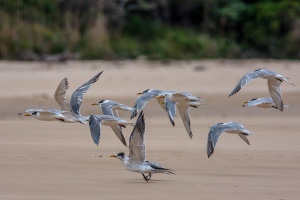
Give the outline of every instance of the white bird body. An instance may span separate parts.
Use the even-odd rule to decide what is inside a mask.
[[[243,107],[248,106],[248,107],[252,107],[256,106],[254,107],[265,108],[273,108],[277,109],[277,108],[272,98],[268,97],[263,97],[265,98],[254,98],[248,101],[249,102],[244,102]],[[289,107],[289,105],[284,105],[284,109],[285,108]]]

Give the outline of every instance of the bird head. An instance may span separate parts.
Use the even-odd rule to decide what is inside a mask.
[[[124,159],[125,155],[125,153],[123,152],[122,152],[109,156],[112,157],[120,159]]]
[[[247,101],[242,104],[243,107],[247,106],[248,102]]]
[[[107,100],[100,100],[100,101],[90,104],[93,105],[100,105],[100,104],[105,102]]]

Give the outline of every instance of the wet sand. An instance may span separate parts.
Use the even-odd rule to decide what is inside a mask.
[[[300,108],[300,62],[294,61],[262,60],[219,60],[152,62],[139,60],[135,61],[107,62],[102,61],[70,62],[59,64],[49,64],[37,62],[0,62],[0,101],[1,105],[0,120],[1,133],[0,148],[0,199],[26,199],[30,200],[51,199],[184,199],[245,199],[284,200],[299,199],[300,193],[300,136],[299,132]],[[64,77],[68,77],[70,85],[68,96],[80,85],[102,70],[104,71],[98,82],[91,86],[85,97],[81,111],[83,115],[101,114],[100,108],[89,104],[104,99],[112,99],[133,107],[137,93],[149,88],[190,92],[206,100],[207,106],[191,110],[191,125],[194,137],[190,140],[179,115],[175,119],[175,128],[171,124],[167,116],[155,100],[149,102],[145,108],[146,128],[146,147],[148,160],[155,161],[168,168],[175,170],[176,175],[154,174],[147,184],[140,174],[126,171],[120,161],[108,156],[123,151],[128,155],[128,149],[124,147],[109,127],[103,127],[99,146],[95,146],[91,138],[88,125],[38,121],[29,117],[19,117],[17,113],[29,108],[60,109],[52,97],[58,84]],[[266,109],[242,107],[242,103],[252,98],[269,96],[266,80],[257,79],[242,88],[240,92],[230,97],[227,97],[243,74],[259,68],[268,68],[288,77],[296,86],[282,83],[283,102],[291,106],[282,112],[274,109]],[[225,133],[221,136],[214,153],[209,160],[206,154],[206,144],[209,127],[215,123],[233,121],[241,123],[255,135],[249,136],[250,146],[235,135]],[[120,116],[125,120],[134,122],[136,118],[129,120],[130,113],[120,112]],[[127,127],[123,132],[128,142],[132,127]]]

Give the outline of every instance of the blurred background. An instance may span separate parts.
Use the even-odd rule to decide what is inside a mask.
[[[145,58],[152,60],[216,58],[261,58],[300,59],[300,0],[295,0],[0,0],[0,59],[11,60],[45,60],[62,61],[72,59],[102,59],[111,60]]]

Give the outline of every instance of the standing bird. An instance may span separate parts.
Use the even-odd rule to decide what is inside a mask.
[[[118,110],[129,111],[129,112],[133,112],[134,109],[118,102],[111,100],[102,100],[92,104],[93,105],[99,105],[101,109],[103,114],[106,115],[110,115],[114,116],[119,117],[118,112]]]
[[[170,93],[165,95],[165,106],[170,120],[173,126],[175,126],[174,119],[174,118],[176,114],[176,106],[182,119],[184,125],[191,140],[193,136],[190,125],[190,107],[198,108],[198,106],[203,106],[205,105],[199,102],[204,100],[202,100],[202,99],[193,95],[189,93],[185,92],[180,93],[174,92],[175,93]]]
[[[218,123],[212,126],[211,126],[210,130],[208,134],[207,148],[207,152],[208,158],[214,153],[214,149],[217,143],[222,132],[232,133],[233,134],[238,134],[249,146],[250,144],[246,136],[253,134],[253,133],[246,129],[245,128],[243,125],[235,122],[229,122],[227,123]]]
[[[96,75],[87,82],[82,85],[73,92],[71,97],[70,104],[66,99],[66,92],[69,87],[68,79],[66,78],[63,79],[58,86],[55,92],[54,97],[56,101],[60,106],[61,110],[53,109],[49,110],[37,109],[28,109],[18,115],[32,116],[39,120],[46,121],[55,121],[55,120],[68,123],[72,123],[79,122],[85,124],[88,122],[89,118],[81,115],[80,113],[80,109],[83,99],[84,95],[93,83],[95,83],[99,78],[103,71]]]
[[[277,108],[274,103],[273,99],[269,97],[265,97],[263,98],[254,98],[246,102],[245,101],[243,105],[242,105],[243,107],[247,106],[251,107],[255,106],[261,108],[273,108],[277,109]],[[285,105],[282,107],[286,108],[290,106],[289,105]]]
[[[280,87],[282,81],[283,82],[284,81],[292,85],[295,85],[287,80],[289,79],[273,71],[266,69],[258,69],[254,71],[247,73],[241,78],[236,86],[230,94],[229,96],[231,96],[238,92],[242,87],[256,78],[260,78],[267,79],[268,86],[269,92],[275,104],[276,108],[280,110],[281,111],[283,111],[284,105],[282,101],[282,95]]]
[[[96,145],[98,146],[99,144],[101,132],[101,125],[103,125],[110,126],[115,133],[116,135],[125,146],[127,146],[126,141],[122,133],[121,127],[126,127],[126,125],[130,125],[134,126],[134,123],[130,123],[118,117],[110,115],[91,115],[89,118],[89,122],[90,132],[93,140]]]
[[[129,171],[141,173],[146,182],[147,182],[151,179],[152,173],[159,173],[174,174],[171,170],[163,167],[157,163],[145,160],[145,154],[146,154],[144,141],[145,127],[145,125],[144,114],[142,110],[137,120],[134,128],[130,136],[129,141],[129,156],[127,157],[124,152],[121,152],[114,155],[109,156],[114,157],[120,159],[124,165],[127,170]],[[148,174],[146,177],[145,173]]]

